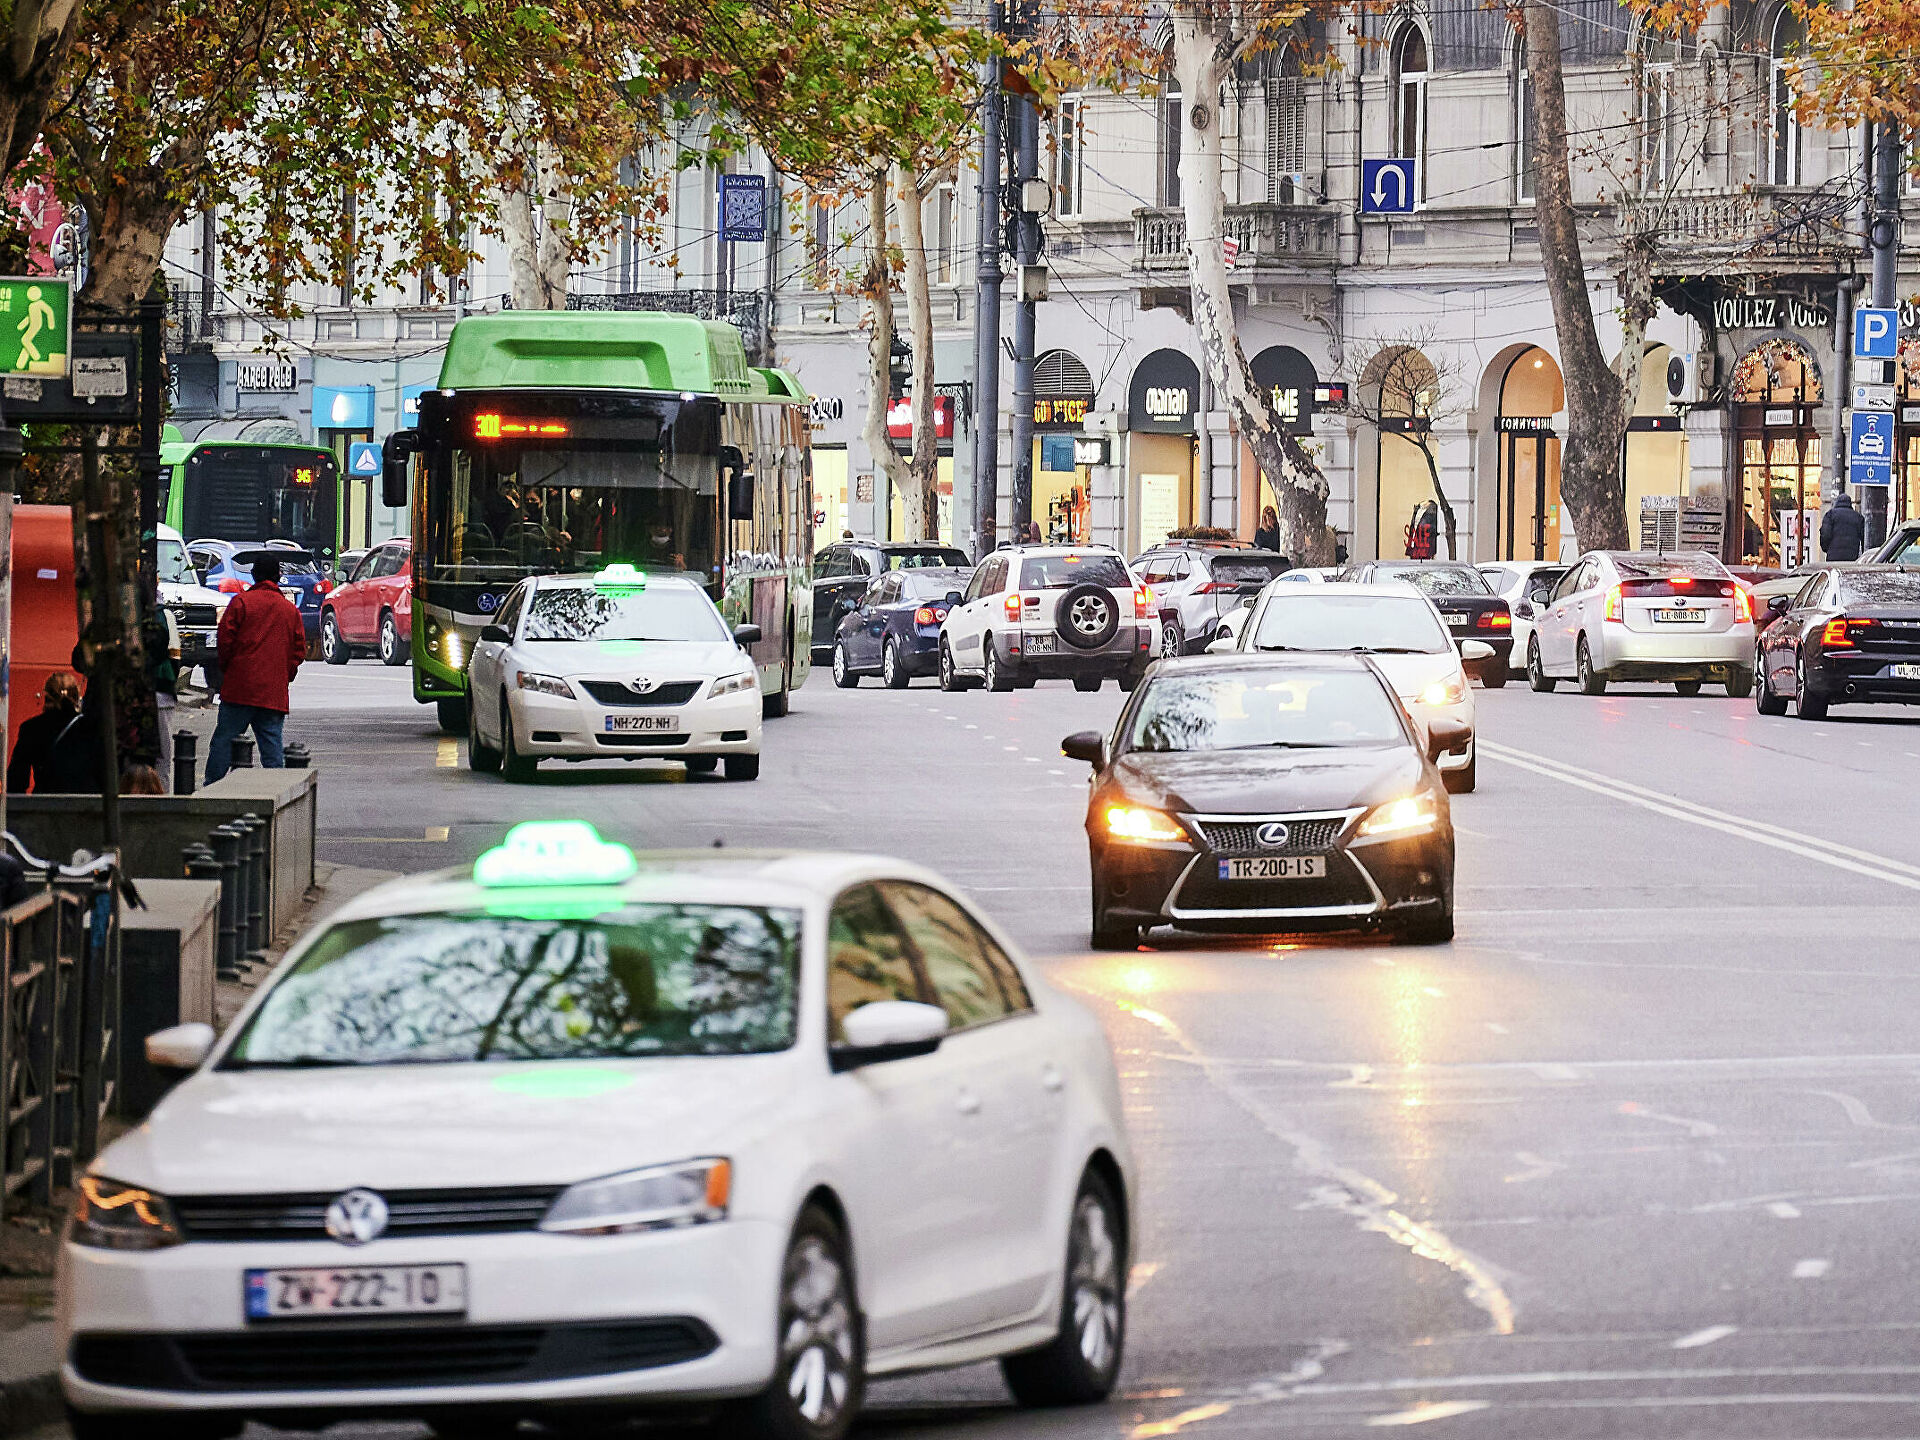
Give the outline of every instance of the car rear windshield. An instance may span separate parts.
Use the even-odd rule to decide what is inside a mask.
[[[904,576],[903,597],[909,599],[942,598],[953,592],[965,592],[972,573],[966,569],[941,568],[915,571]]]
[[[1493,592],[1485,576],[1476,570],[1462,568],[1392,568],[1381,571],[1382,578],[1412,585],[1426,594],[1440,596],[1472,596],[1489,595]]]
[[[1565,574],[1565,568],[1554,568],[1531,571],[1528,576],[1523,597],[1530,600],[1543,600],[1550,596],[1559,579]]]
[[[1610,557],[1623,578],[1657,577],[1688,575],[1727,578],[1728,572],[1717,559],[1703,552],[1678,552],[1670,554],[1615,554]]]
[[[1065,589],[1084,583],[1111,589],[1131,588],[1133,583],[1125,564],[1116,554],[1072,554],[1031,555],[1021,562],[1019,590]]]
[[[1253,638],[1253,648],[1263,650],[1336,651],[1349,650],[1380,653],[1442,653],[1452,649],[1452,641],[1430,605],[1418,595],[1362,594],[1326,594],[1311,589],[1270,595]]]
[[[887,569],[946,568],[970,566],[970,560],[963,551],[948,547],[934,547],[923,550],[883,552]]]
[[[1138,752],[1178,752],[1405,743],[1397,703],[1370,671],[1249,672],[1166,676],[1150,681],[1130,731],[1130,746]]]
[[[591,918],[540,918],[534,905],[524,914],[417,914],[350,921],[328,931],[268,993],[223,1063],[223,1069],[735,1054],[786,1049],[794,1041],[801,916],[796,910],[708,904],[618,904]]]
[[[585,587],[545,588],[535,592],[520,639],[528,641],[671,641],[708,642],[732,638],[710,600],[699,590],[687,584],[661,584],[636,592],[608,593]]]
[[[1211,564],[1212,579],[1217,583],[1238,585],[1244,588],[1259,588],[1287,569],[1287,562],[1281,557],[1236,556],[1231,558],[1222,557],[1214,559]]]
[[[1920,606],[1920,575],[1884,572],[1846,573],[1842,571],[1840,585],[1841,602],[1848,606]]]

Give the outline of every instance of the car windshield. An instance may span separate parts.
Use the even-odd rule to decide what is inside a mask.
[[[1132,587],[1132,579],[1125,565],[1117,555],[1064,553],[1028,556],[1021,561],[1019,591],[1066,589],[1084,583],[1111,589]]]
[[[1841,603],[1848,606],[1920,606],[1920,575],[1908,573],[1874,572],[1842,572],[1840,582]]]
[[[903,569],[968,567],[970,563],[965,553],[955,548],[938,547],[921,550],[883,552],[887,570]]]
[[[1247,556],[1218,557],[1211,562],[1212,579],[1216,583],[1258,588],[1280,574],[1287,568],[1287,562],[1282,557]]]
[[[951,592],[965,592],[972,572],[966,569],[945,568],[933,569],[929,568],[908,573],[903,578],[903,599],[914,600],[943,598]]]
[[[1131,749],[1150,752],[1188,752],[1280,747],[1355,746],[1406,742],[1396,703],[1370,671],[1250,672],[1167,676],[1150,682],[1130,730]]]
[[[1269,596],[1253,638],[1254,649],[1318,651],[1356,650],[1380,653],[1441,653],[1452,649],[1452,641],[1427,602],[1417,595],[1367,594],[1334,594],[1305,590]]]
[[[188,584],[197,583],[197,578],[189,567],[185,547],[181,541],[163,538],[157,540],[157,560],[158,578],[161,583]]]
[[[608,592],[580,586],[542,588],[534,594],[520,638],[526,641],[671,641],[706,642],[731,640],[731,635],[704,592],[688,584],[663,583],[632,592]]]
[[[1564,567],[1531,571],[1526,582],[1523,598],[1536,601],[1546,599],[1551,593],[1565,571]]]
[[[266,996],[223,1063],[227,1069],[734,1054],[782,1050],[793,1044],[801,915],[794,910],[707,904],[617,904],[590,918],[541,918],[535,914],[416,914],[351,921],[331,928]]]
[[[1380,571],[1382,579],[1409,584],[1429,595],[1446,596],[1489,595],[1493,593],[1485,577],[1478,571],[1464,567],[1436,567],[1432,568],[1387,568]]]
[[[1728,573],[1718,560],[1703,552],[1679,552],[1671,554],[1613,554],[1610,558],[1623,578],[1657,578],[1679,575],[1707,576],[1724,578]]]

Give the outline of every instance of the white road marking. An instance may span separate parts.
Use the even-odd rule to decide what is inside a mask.
[[[1579,1080],[1579,1073],[1573,1066],[1555,1063],[1537,1064],[1529,1066],[1541,1079],[1565,1081]]]
[[[1414,1425],[1487,1409],[1492,1402],[1481,1400],[1461,1400],[1455,1401],[1425,1403],[1403,1411],[1369,1417],[1364,1423],[1369,1427],[1394,1427]]]
[[[444,738],[437,741],[436,768],[455,768],[459,762],[458,742],[450,738]]]
[[[1831,1261],[1824,1258],[1808,1258],[1800,1261],[1795,1265],[1792,1274],[1795,1279],[1815,1279],[1824,1277],[1831,1269]]]
[[[1568,1168],[1567,1163],[1542,1157],[1529,1151],[1516,1152],[1516,1158],[1529,1168],[1503,1177],[1503,1183],[1516,1184],[1546,1178],[1557,1172]]]
[[[1421,988],[1425,995],[1434,998],[1445,998],[1445,993],[1443,989],[1435,986],[1425,986]]]
[[[1775,1201],[1766,1206],[1767,1211],[1777,1219],[1788,1220],[1800,1218],[1802,1212],[1794,1205],[1785,1201]]]
[[[1491,1032],[1498,1035],[1505,1035],[1510,1033],[1509,1029],[1504,1025],[1497,1022],[1486,1022],[1486,1028]]]
[[[1046,773],[1051,776],[1062,776],[1066,773],[1059,769],[1053,768],[1049,768]]]
[[[1696,1120],[1647,1109],[1636,1102],[1628,1101],[1620,1104],[1618,1108],[1620,1113],[1686,1128],[1689,1134],[1696,1138],[1704,1138],[1719,1134],[1719,1127],[1705,1120]]]
[[[1295,1396],[1314,1396],[1559,1385],[1696,1382],[1715,1380],[1773,1380],[1823,1378],[1920,1378],[1920,1363],[1850,1366],[1695,1367],[1619,1370],[1516,1372],[1464,1375],[1435,1375],[1371,1381],[1311,1382],[1295,1387]]]
[[[1889,1130],[1912,1130],[1917,1127],[1885,1123],[1875,1120],[1865,1103],[1854,1096],[1836,1091],[1818,1090],[1811,1093],[1833,1100],[1840,1105],[1850,1122],[1858,1128]]]
[[[1684,1350],[1706,1346],[1736,1333],[1738,1327],[1730,1324],[1719,1324],[1701,1329],[1675,1340],[1671,1347],[1676,1350]]]

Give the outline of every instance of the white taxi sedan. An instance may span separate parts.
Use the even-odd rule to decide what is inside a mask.
[[[760,766],[762,704],[757,671],[743,647],[761,638],[758,626],[729,628],[696,579],[680,574],[652,575],[616,564],[589,576],[539,576],[521,581],[478,637],[469,664],[469,764],[475,771],[500,772],[510,783],[531,780],[540,759],[681,759],[692,773],[708,773],[723,764],[728,780],[755,780]]]
[[[868,1378],[995,1359],[1026,1404],[1094,1403],[1111,1391],[1124,1343],[1131,1163],[1113,1060],[1096,1020],[1029,971],[1006,938],[928,872],[870,856],[708,850],[637,856],[575,820],[523,823],[472,868],[394,881],[349,903],[290,954],[221,1041],[196,1024],[149,1037],[154,1063],[197,1067],[140,1127],[104,1150],[80,1183],[58,1281],[62,1380],[77,1440],[231,1434],[249,1414],[290,1422],[402,1415],[493,1432],[570,1406],[635,1412],[681,1401],[724,1407],[723,1433],[835,1440],[851,1426]]]

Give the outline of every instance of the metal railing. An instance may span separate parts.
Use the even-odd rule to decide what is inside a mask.
[[[1726,260],[1807,259],[1833,258],[1852,253],[1854,245],[1845,228],[1855,202],[1844,192],[1831,189],[1813,189],[1631,197],[1622,203],[1621,225],[1654,235],[1663,250],[1674,255]]]
[[[1329,206],[1259,204],[1226,207],[1223,232],[1240,244],[1236,268],[1243,270],[1265,266],[1329,265],[1338,259],[1338,213]],[[1188,265],[1186,218],[1180,209],[1144,209],[1135,211],[1135,269],[1148,272],[1187,271]]]
[[[0,1153],[0,1216],[22,1201],[49,1206],[55,1189],[67,1187],[99,1150],[102,1122],[117,1096],[121,1056],[119,894],[122,882],[114,852],[68,867],[38,859],[8,833],[4,838],[28,868],[29,895],[0,913]]]
[[[765,297],[760,291],[721,291],[713,289],[688,289],[615,292],[598,294],[568,293],[565,308],[582,311],[638,311],[686,314],[704,319],[725,321],[739,328],[749,359],[759,359],[766,355],[767,331]]]

